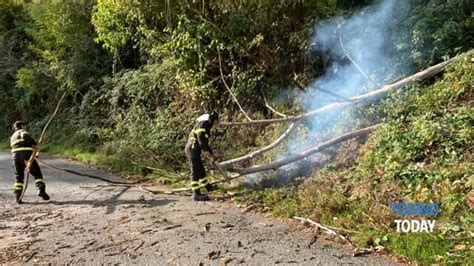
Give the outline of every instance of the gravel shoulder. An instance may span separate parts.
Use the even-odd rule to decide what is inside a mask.
[[[318,240],[309,248],[310,235],[298,233],[288,224],[256,214],[244,213],[230,203],[214,201],[206,202],[194,202],[187,196],[145,194],[136,187],[110,186],[101,181],[59,172],[42,167],[51,201],[45,202],[36,196],[36,191],[31,180],[22,205],[14,204],[12,190],[13,180],[10,153],[4,150],[0,155],[0,263],[13,264],[79,264],[96,265],[100,264],[181,265],[230,265],[243,264],[247,265],[292,264],[304,265],[329,264],[396,264],[386,257],[372,256],[353,257],[350,251],[331,245],[323,240]],[[60,158],[44,155],[42,159],[55,166],[118,180],[119,178],[101,170]]]

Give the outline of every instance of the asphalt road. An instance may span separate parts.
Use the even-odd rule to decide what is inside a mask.
[[[206,202],[194,202],[187,196],[145,194],[136,187],[110,186],[101,181],[55,171],[42,167],[51,201],[45,202],[37,196],[34,184],[31,180],[22,205],[14,204],[12,191],[13,179],[10,155],[9,151],[2,151],[0,157],[0,263],[15,264],[93,264],[188,265],[252,265],[291,264],[295,265],[360,264],[395,264],[386,257],[372,256],[353,257],[351,251],[331,242],[320,240],[308,247],[312,235],[301,232],[300,225],[286,223],[257,214],[244,213],[230,203],[214,201]],[[44,155],[46,161],[55,166],[118,180],[119,178],[100,170],[64,159]]]

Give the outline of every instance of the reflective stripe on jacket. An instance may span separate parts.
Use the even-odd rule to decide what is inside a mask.
[[[20,151],[33,151],[33,147],[37,144],[35,140],[33,139],[25,129],[21,129],[14,132],[10,139],[11,149],[12,147],[12,153]]]
[[[212,150],[209,145],[209,141],[211,124],[209,120],[198,120],[190,134],[188,138],[187,144],[187,148],[191,149],[192,153],[196,155],[200,155],[201,151],[206,151],[212,153]]]

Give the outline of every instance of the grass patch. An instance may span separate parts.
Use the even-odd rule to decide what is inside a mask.
[[[147,174],[142,168],[132,164],[115,155],[106,155],[95,152],[89,152],[77,147],[65,146],[53,144],[45,144],[42,148],[43,152],[60,155],[78,161],[91,164],[102,167],[105,167],[116,173],[123,174],[138,174],[142,175]]]
[[[10,142],[7,140],[2,140],[4,141],[0,141],[0,149],[2,150],[6,149],[10,149]]]
[[[439,235],[432,235],[424,233],[412,233],[408,234],[398,235],[394,234],[390,235],[387,242],[387,247],[390,251],[408,258],[415,259],[419,262],[426,265],[435,263],[446,262],[448,261],[447,254],[450,250],[452,245],[451,241],[448,240]]]

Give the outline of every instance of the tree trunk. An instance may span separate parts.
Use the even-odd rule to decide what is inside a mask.
[[[234,169],[229,169],[229,171],[235,172],[241,175],[245,175],[268,170],[273,170],[283,166],[290,163],[303,159],[315,153],[320,152],[325,149],[341,142],[354,138],[366,135],[379,127],[382,124],[377,124],[372,126],[358,130],[350,132],[338,137],[332,139],[328,141],[315,146],[309,148],[300,153],[284,159],[279,160],[266,164],[260,165],[256,165],[248,168]]]

